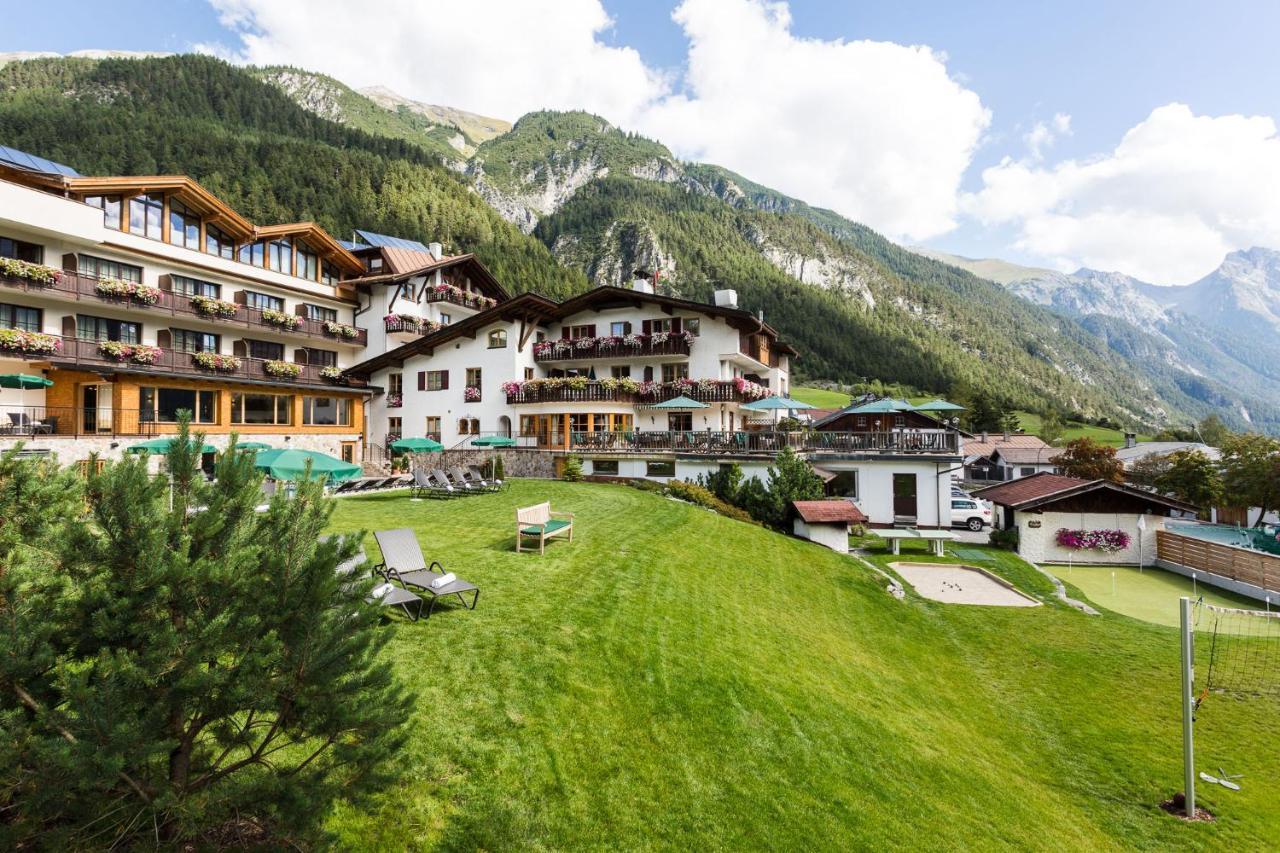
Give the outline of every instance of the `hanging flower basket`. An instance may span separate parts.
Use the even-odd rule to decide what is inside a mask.
[[[319,376],[326,381],[337,382],[342,379],[342,369],[335,366],[325,366],[319,370]]]
[[[501,384],[500,388],[504,395],[510,396],[519,394],[524,386],[524,383],[517,381],[506,381]]]
[[[288,330],[294,330],[298,328],[301,322],[300,317],[271,309],[262,309],[261,314],[262,319],[265,323]]]
[[[207,352],[199,352],[192,355],[192,362],[195,367],[205,370],[217,372],[234,372],[240,369],[241,365],[240,359],[234,356]]]
[[[116,341],[103,341],[98,343],[98,351],[104,358],[118,362],[130,362],[145,365],[153,365],[158,361],[163,352],[160,348],[141,344],[129,344]]]
[[[403,404],[403,400],[402,395],[396,394],[388,394],[386,397],[386,406],[389,408],[401,408]]]
[[[95,291],[98,295],[111,298],[128,299],[144,304],[151,305],[157,304],[162,296],[159,289],[134,282],[110,278],[101,278],[95,284]]]
[[[205,296],[192,296],[191,303],[196,312],[205,316],[220,318],[227,318],[234,317],[237,312],[237,306],[233,303]]]
[[[1127,532],[1116,529],[1074,530],[1062,528],[1056,531],[1055,540],[1058,546],[1071,550],[1097,550],[1106,553],[1113,553],[1122,551],[1129,547],[1131,539]]]
[[[8,353],[14,353],[26,355],[52,355],[61,351],[62,341],[56,336],[14,329],[6,329],[0,328],[0,351]]]
[[[302,369],[301,365],[278,360],[270,360],[263,363],[264,371],[269,375],[274,377],[295,379],[301,375]]]

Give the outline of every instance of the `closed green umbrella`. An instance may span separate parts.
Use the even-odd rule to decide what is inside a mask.
[[[167,454],[176,438],[174,437],[159,437],[128,447],[125,452],[130,454],[139,455],[143,454],[150,455],[160,455]],[[202,454],[219,452],[218,448],[208,443],[201,445],[199,452]]]
[[[471,445],[479,447],[509,447],[517,445],[515,439],[509,437],[493,435],[495,436],[484,436],[472,440]]]
[[[410,437],[398,439],[390,444],[391,451],[402,453],[407,452],[434,452],[444,450],[443,445],[438,442],[426,437]]]
[[[255,453],[254,467],[265,471],[273,478],[279,480],[297,480],[305,476],[309,465],[312,479],[323,479],[335,481],[347,480],[359,475],[362,470],[360,465],[345,462],[335,457],[315,451],[295,449],[270,449]]]

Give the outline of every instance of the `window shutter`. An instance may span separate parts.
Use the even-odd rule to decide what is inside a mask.
[[[232,347],[234,356],[241,358],[246,357],[247,351],[246,342],[242,339],[233,341]]]
[[[449,371],[445,370],[440,372],[441,374],[441,389],[446,391],[449,387]]]
[[[169,274],[163,274],[158,277],[158,286],[162,291],[171,292],[172,290],[172,276]]]
[[[77,337],[77,321],[75,316],[63,316],[62,325],[62,333],[64,337],[73,338]]]
[[[652,330],[652,320],[643,320],[642,323],[642,334],[647,335],[651,334]]]
[[[672,319],[672,324],[671,328],[673,333],[677,334],[681,332],[683,323],[682,318],[677,317]]]
[[[64,271],[77,272],[78,270],[78,259],[76,254],[72,253],[65,253],[62,258],[62,267]]]
[[[596,335],[596,324],[591,324],[587,326],[587,333],[586,337],[594,338]]]
[[[236,290],[233,295],[233,301],[235,304],[243,306],[247,304],[247,298],[244,290]]]
[[[623,334],[632,334],[632,323],[629,321],[624,321],[623,326]]]
[[[648,382],[652,382],[654,375],[653,366],[646,366],[644,369],[644,377],[643,381]]]
[[[304,303],[298,303],[295,307],[295,315],[306,318],[308,315],[308,306]]]
[[[426,371],[419,371],[417,375],[417,389],[420,391],[426,391]]]
[[[172,334],[170,330],[166,329],[157,330],[157,346],[162,349],[167,350],[172,348]]]

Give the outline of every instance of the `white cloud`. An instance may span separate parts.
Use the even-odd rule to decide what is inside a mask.
[[[1038,121],[1024,137],[1032,159],[1038,161],[1043,159],[1045,149],[1053,145],[1057,138],[1070,133],[1070,116],[1062,113],[1056,113],[1049,122]]]
[[[923,239],[954,228],[960,180],[990,119],[978,96],[948,75],[944,56],[929,49],[882,42],[802,39],[791,33],[788,5],[757,0],[685,0],[673,15],[691,41],[682,93],[630,48],[609,46],[600,39],[611,24],[601,0],[363,0],[210,0],[241,38],[231,58],[257,64],[290,64],[327,73],[355,86],[382,84],[412,98],[511,119],[536,108],[585,109],[658,138],[682,157],[717,163],[812,203],[829,207],[898,238]]]
[[[1195,116],[1189,107],[1175,103],[1158,108],[1126,133],[1113,152],[1085,161],[1066,160],[1050,166],[1008,158],[983,172],[983,189],[964,199],[964,207],[986,225],[1012,223],[1019,231],[1017,248],[1062,267],[1081,265],[1108,270],[1117,269],[1159,284],[1189,283],[1215,269],[1227,251],[1258,245],[1280,246],[1280,142],[1274,121],[1269,117]]]

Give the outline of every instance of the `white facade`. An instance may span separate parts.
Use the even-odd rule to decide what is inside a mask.
[[[873,526],[890,526],[906,512],[896,512],[894,485],[895,474],[913,478],[915,486],[915,527],[951,527],[951,487],[956,473],[954,464],[944,460],[909,458],[878,458],[870,456],[864,459],[831,459],[811,460],[824,469],[837,474],[852,474],[856,485],[849,496]],[[841,482],[848,482],[850,477],[842,477]]]
[[[1014,511],[1014,524],[1019,534],[1018,553],[1026,559],[1034,563],[1118,565],[1149,565],[1156,559],[1156,533],[1165,527],[1165,517],[1151,514],[1144,516],[1146,530],[1140,531],[1138,527],[1139,513],[1028,512]],[[1061,547],[1056,542],[1057,531],[1064,528],[1074,530],[1112,529],[1125,531],[1130,537],[1130,547],[1117,552],[1105,552],[1097,550],[1074,550]]]
[[[803,538],[824,546],[840,553],[848,553],[848,524],[824,522],[820,523],[808,523],[798,517],[793,521],[793,533],[798,537]]]

